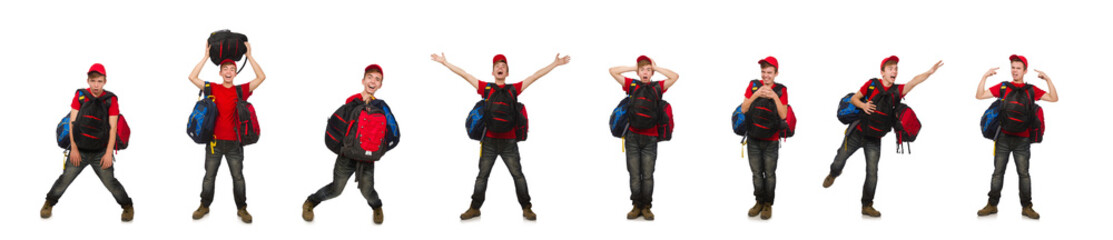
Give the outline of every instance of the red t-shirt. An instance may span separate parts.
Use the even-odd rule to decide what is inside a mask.
[[[88,95],[83,97],[76,93],[75,91],[75,95],[71,104],[71,108],[74,110],[80,110],[81,103],[87,100]],[[115,96],[111,98],[111,104],[109,108],[109,116],[119,116],[119,110],[118,101]],[[89,91],[89,89],[87,88],[84,90]]]
[[[894,84],[888,87],[884,87],[884,85],[882,82],[881,86],[882,89],[874,89],[872,95],[878,94],[878,93],[883,91],[887,91],[893,87],[897,87],[896,91],[899,93],[901,98],[905,97],[903,92],[905,84]],[[865,95],[871,86],[872,80],[865,82],[865,84],[859,89],[859,93],[863,95],[868,101],[872,96]],[[857,130],[861,131],[861,125],[857,125]],[[885,80],[877,80],[883,82]]]
[[[779,98],[779,99],[784,105],[788,105],[788,98],[787,87],[782,88],[782,93]],[[761,87],[756,88],[751,86],[746,88],[745,97],[745,98],[749,98],[753,96],[753,91]],[[780,131],[776,132],[772,137],[763,139],[761,138],[756,138],[759,140],[770,141],[774,141],[778,140]]]
[[[641,129],[630,127],[629,130],[634,133],[643,135],[656,137],[659,136],[656,128],[646,129]],[[625,82],[622,86],[624,91],[629,95],[631,90],[630,87],[633,83],[634,79],[629,78],[625,78]],[[662,94],[668,90],[663,88],[662,88]],[[659,84],[664,84],[660,81],[655,81]],[[636,80],[639,81],[641,80]]]
[[[990,87],[989,90],[995,98],[1001,98],[1004,97],[1000,95],[1000,90],[1003,86],[999,83]],[[1043,90],[1035,86],[1032,86],[1035,94],[1033,96],[1033,101],[1039,101],[1046,92]],[[1002,133],[1020,137],[1029,137],[1030,135],[1028,131],[1018,133],[1014,132],[1010,132],[1002,130]],[[1022,87],[1028,84],[1022,83],[1010,82],[1013,86],[1018,87]],[[1013,90],[1005,86],[1004,90],[1007,96]]]
[[[505,132],[495,132],[487,131],[484,135],[488,138],[505,139],[516,139],[516,131],[512,129],[512,130]],[[482,97],[486,91],[490,91],[492,89],[488,89],[488,82],[478,81],[477,93]],[[516,98],[522,91],[523,82],[519,82],[510,85],[515,89],[514,93]],[[502,85],[501,87],[506,85]]]
[[[357,93],[346,99],[345,104],[358,100],[362,101],[362,95],[361,93]],[[374,99],[373,95],[371,99],[374,100],[375,98]]]
[[[218,110],[218,115],[214,130],[214,139],[219,140],[227,140],[234,141],[239,138],[235,132],[236,124],[236,111],[237,93],[235,88],[241,88],[244,100],[246,100],[253,94],[250,90],[249,84],[245,84],[237,85],[232,88],[226,87],[219,83],[208,83],[211,87],[212,93],[215,98],[214,102],[216,103]]]

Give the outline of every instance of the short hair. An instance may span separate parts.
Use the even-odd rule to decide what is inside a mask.
[[[642,60],[637,62],[637,67],[639,68],[647,65],[651,65],[651,62],[648,60]]]
[[[1027,65],[1022,61],[1018,59],[1012,59],[1010,62],[1010,64],[1016,62],[1018,62],[1022,64],[1024,70],[1025,70],[1027,69]]]
[[[89,79],[91,79],[99,77],[104,77],[105,75],[98,72],[92,71],[87,74]]]
[[[381,70],[374,68],[372,68],[365,71],[364,76],[365,76],[369,73],[379,73],[380,75],[383,74]]]
[[[883,71],[885,67],[892,65],[897,65],[898,63],[898,61],[896,60],[889,60],[883,63],[885,64],[882,65],[882,69]]]
[[[773,67],[774,68],[774,72],[778,72],[779,70],[777,67],[767,62],[763,61],[762,60],[759,64],[762,69],[769,67]]]

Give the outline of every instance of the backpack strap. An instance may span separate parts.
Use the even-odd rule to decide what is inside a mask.
[[[245,101],[245,100],[242,93],[242,86],[234,86],[236,90],[237,95],[237,99],[242,100],[240,101]]]
[[[880,81],[882,80],[875,78],[871,79],[870,80],[870,87],[867,87],[867,91],[864,93],[867,101],[871,101],[873,97],[876,92],[875,89],[879,87],[883,87],[883,85]]]
[[[205,82],[204,85],[201,90],[200,89],[198,95],[199,99],[201,99],[207,97],[213,97],[212,94],[211,82]]]
[[[497,84],[493,83],[487,83],[487,85],[485,85],[486,90],[482,96],[482,97],[484,100],[489,99],[490,96],[493,95],[494,91],[498,88]]]

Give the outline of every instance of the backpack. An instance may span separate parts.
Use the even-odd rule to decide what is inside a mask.
[[[910,107],[903,103],[898,105],[895,111],[896,115],[896,123],[893,127],[897,137],[897,153],[903,153],[902,146],[901,144],[907,142],[908,153],[911,153],[910,147],[910,143],[916,139],[922,127],[921,123],[916,114]]]
[[[357,100],[346,103],[335,110],[333,114],[329,117],[326,125],[325,138],[325,146],[334,153],[339,154],[342,147],[344,138],[347,136],[347,132],[350,119],[351,112],[362,105],[362,101]]]
[[[1007,82],[1002,82],[999,90],[1002,102],[1001,108],[1001,130],[1009,132],[1020,132],[1027,131],[1034,126],[1035,122],[1033,118],[1035,113],[1035,109],[1033,97],[1035,95],[1033,86],[1027,84],[1021,87],[1017,87]],[[1010,90],[1006,96],[1006,87]]]
[[[1044,113],[1041,107],[1037,104],[1033,104],[1035,108],[1035,116],[1034,120],[1036,121],[1033,125],[1029,130],[1030,138],[1030,143],[1041,143],[1043,139],[1045,128],[1045,124]]]
[[[74,128],[70,128],[69,115],[64,116],[56,131],[59,147],[66,149],[70,148],[68,136],[71,129],[73,130],[74,139],[79,150],[103,150],[107,148],[111,126],[108,121],[110,117],[108,113],[113,101],[118,98],[114,93],[107,91],[100,97],[93,98],[91,93],[84,89],[78,89],[77,92],[80,105],[77,116],[73,122]],[[116,143],[113,150],[122,150],[127,148],[130,138],[130,129],[123,115],[118,115],[116,137]]]
[[[397,123],[385,102],[381,100],[375,100],[365,104],[360,101],[347,116],[348,122],[342,146],[338,153],[354,160],[369,162],[377,161],[388,151],[394,148],[400,139],[400,135]]]
[[[1000,131],[1000,117],[1001,105],[1002,101],[996,99],[984,112],[980,121],[980,126],[983,137],[992,140],[996,140]]]
[[[610,115],[609,126],[613,137],[621,138],[625,134],[629,127],[629,119],[627,113],[629,110],[629,106],[630,98],[625,96],[614,109]]]
[[[237,97],[236,108],[236,127],[235,131],[242,146],[253,144],[259,140],[260,130],[255,109],[252,104],[248,102],[243,98],[242,87],[236,86]]]
[[[187,135],[196,143],[204,144],[210,142],[214,136],[215,123],[218,116],[218,109],[213,99],[215,98],[212,94],[211,83],[206,82],[202,90],[198,92],[199,99],[195,105],[187,121]]]
[[[517,102],[516,89],[511,85],[505,85],[500,87],[493,83],[489,83],[486,87],[487,91],[484,92],[484,97],[486,101],[486,106],[484,106],[487,130],[493,132],[499,133],[513,131],[518,125],[521,112],[521,105]]]
[[[900,92],[897,92],[898,88],[894,83],[888,90],[881,91],[883,85],[879,79],[871,79],[871,84],[869,88],[878,90],[872,91],[872,94],[867,95],[867,99],[870,99],[876,107],[874,113],[863,116],[861,120],[863,120],[861,129],[866,136],[879,138],[884,136],[892,129],[895,118],[895,109],[900,103]]]
[[[467,132],[470,139],[476,140],[480,140],[484,137],[486,130],[486,122],[484,118],[485,114],[485,100],[479,100],[472,109],[469,113],[465,121],[465,127]]]
[[[845,124],[849,124],[856,121],[860,119],[863,111],[859,108],[851,103],[851,98],[856,94],[853,92],[849,93],[840,99],[837,111],[837,117],[841,123]]]
[[[748,127],[749,123],[746,118],[746,114],[742,112],[741,104],[734,110],[731,118],[732,126],[733,131],[738,135],[743,136],[747,136]]]
[[[662,106],[661,100],[663,91],[662,86],[657,82],[652,82],[645,87],[640,81],[632,81],[629,91],[629,98],[631,98],[629,105],[629,110],[627,111],[630,127],[638,129],[648,129],[656,127],[662,121],[658,118],[661,112]]]
[[[785,125],[782,133],[781,134],[781,138],[786,138],[793,137],[795,133],[795,129],[797,124],[797,119],[791,106],[786,104],[787,112],[785,120]]]
[[[776,105],[777,100],[765,98],[759,98],[752,101],[749,109],[746,114],[750,124],[748,133],[751,138],[771,138],[784,128],[783,124],[785,121],[780,118]],[[782,96],[783,92],[784,86],[780,84],[774,84],[773,89],[778,96]],[[754,80],[750,83],[752,91],[761,87],[763,83],[759,80]]]
[[[222,61],[227,60],[240,61],[246,53],[247,48],[245,42],[249,41],[245,35],[240,33],[232,32],[229,30],[225,29],[212,32],[208,38],[207,41],[209,45],[209,52],[210,60],[215,64],[219,66]],[[237,72],[238,74],[247,65],[243,63],[241,67]]]
[[[658,125],[656,126],[658,134],[657,142],[664,141],[668,141],[672,139],[672,136],[674,127],[673,112],[671,106],[667,101],[661,100],[660,108],[660,112]]]

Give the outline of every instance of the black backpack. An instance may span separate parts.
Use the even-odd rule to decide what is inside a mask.
[[[484,108],[485,113],[484,116],[487,130],[493,132],[508,132],[516,129],[524,119],[522,118],[521,105],[517,100],[517,92],[513,85],[508,84],[500,87],[493,83],[489,83],[483,96],[486,100]]]
[[[656,128],[660,122],[659,116],[661,113],[661,103],[663,91],[662,86],[657,82],[652,82],[647,85],[635,80],[629,88],[630,96],[629,108],[627,112],[628,116],[629,126],[638,129],[647,129]]]
[[[1007,82],[1002,82],[999,96],[1002,96],[1001,116],[999,116],[1001,129],[1008,132],[1024,132],[1035,126],[1034,122],[1035,104],[1033,98],[1035,94],[1034,88],[1029,84],[1019,87]],[[1007,96],[1006,89],[1009,89]]]
[[[116,95],[106,90],[101,96],[94,98],[90,92],[84,89],[78,89],[79,98],[92,98],[88,100],[80,99],[82,103],[76,118],[73,122],[73,131],[74,139],[79,150],[88,151],[105,150],[108,144],[110,127],[108,119],[109,117],[109,109],[115,99]]]
[[[750,128],[748,132],[749,137],[761,139],[773,137],[778,132],[785,127],[784,120],[780,118],[775,101],[779,101],[779,99],[757,98],[751,103],[750,108],[745,115],[750,124]],[[773,86],[773,91],[779,96],[783,95],[784,86],[778,83]],[[755,90],[763,85],[760,80],[753,80],[750,85]]]
[[[345,148],[345,141],[348,136],[350,131],[349,127],[356,121],[360,113],[359,111],[372,108],[378,109],[368,113],[380,112],[385,113],[387,131],[383,140],[384,153],[396,147],[400,139],[400,131],[396,120],[389,106],[382,100],[372,100],[370,104],[366,104],[360,99],[356,99],[337,108],[328,120],[325,133],[325,144],[328,149],[337,154],[343,154],[342,150]],[[350,149],[355,145],[349,145],[349,151],[354,149]]]
[[[900,104],[901,98],[899,89],[895,83],[886,90],[884,90],[883,84],[880,79],[871,79],[870,90],[872,97],[868,95],[865,97],[874,103],[875,107],[875,111],[871,114],[862,116],[861,130],[867,136],[880,138],[886,135],[892,129],[896,114],[896,107]]]
[[[225,29],[212,32],[207,40],[209,47],[209,52],[210,60],[215,64],[219,66],[221,62],[227,59],[235,61],[240,61],[245,54],[247,49],[244,43],[248,41],[246,35],[240,33],[232,32],[229,30]],[[247,65],[243,63],[241,67],[237,72],[241,71]]]

